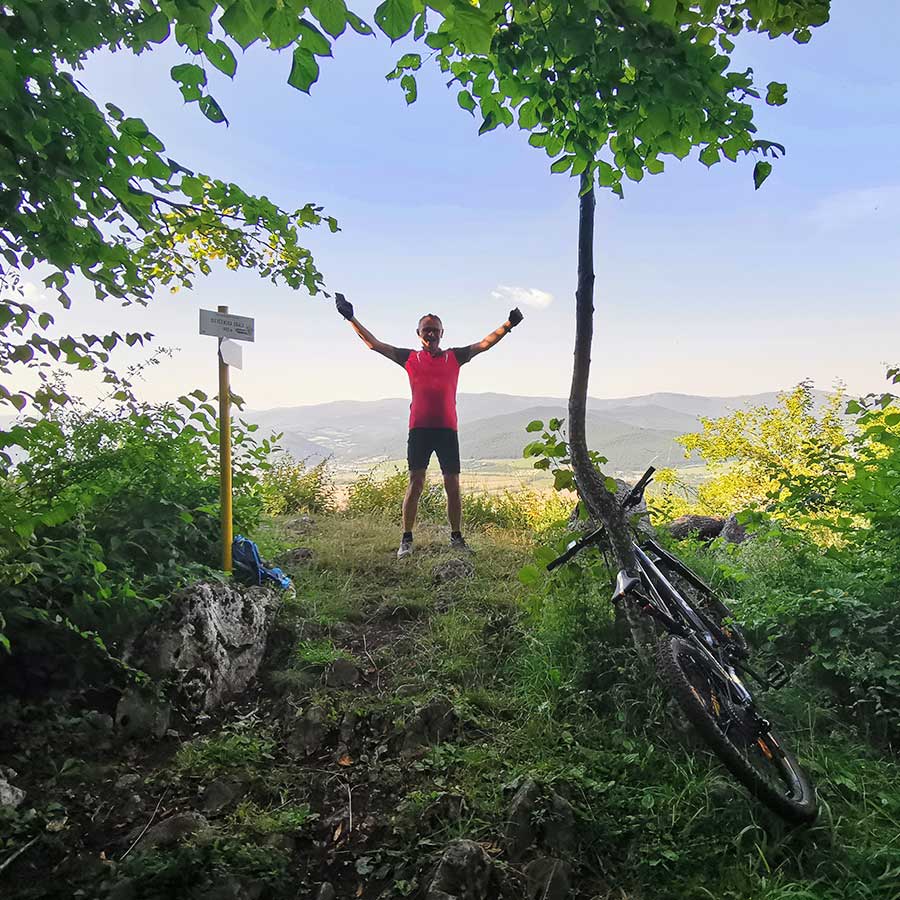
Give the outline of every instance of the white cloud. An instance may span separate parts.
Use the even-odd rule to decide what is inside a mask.
[[[491,293],[492,298],[514,306],[525,305],[542,309],[550,305],[555,298],[551,293],[534,288],[529,288],[505,285],[498,285]]]
[[[872,218],[893,219],[900,214],[900,185],[889,185],[875,188],[856,189],[839,192],[825,198],[813,209],[811,215],[815,224],[822,228],[831,229],[857,225],[860,221]]]

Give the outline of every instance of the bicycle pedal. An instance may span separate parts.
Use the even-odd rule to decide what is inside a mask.
[[[776,661],[769,666],[766,670],[766,679],[772,688],[779,689],[785,686],[790,679],[790,674],[782,662]]]

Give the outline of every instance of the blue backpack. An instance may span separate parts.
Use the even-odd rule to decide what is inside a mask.
[[[232,551],[233,570],[235,575],[243,581],[255,585],[261,585],[268,581],[274,582],[283,589],[291,588],[292,583],[289,577],[278,567],[268,567],[264,565],[260,557],[257,545],[252,541],[238,534],[233,540]]]

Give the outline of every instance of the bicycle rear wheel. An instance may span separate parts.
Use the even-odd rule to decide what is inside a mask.
[[[808,778],[794,757],[770,729],[761,733],[750,711],[730,699],[728,684],[697,649],[681,638],[668,636],[659,643],[657,658],[659,674],[685,714],[711,748],[734,776],[758,799],[789,822],[799,824],[812,822],[818,813],[814,790]]]

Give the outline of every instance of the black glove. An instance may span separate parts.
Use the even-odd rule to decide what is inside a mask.
[[[515,308],[510,311],[508,318],[510,328],[512,328],[519,324],[523,320],[524,316],[518,308]]]
[[[339,314],[349,321],[354,318],[354,313],[352,304],[346,300],[343,294],[335,292],[335,305]]]

